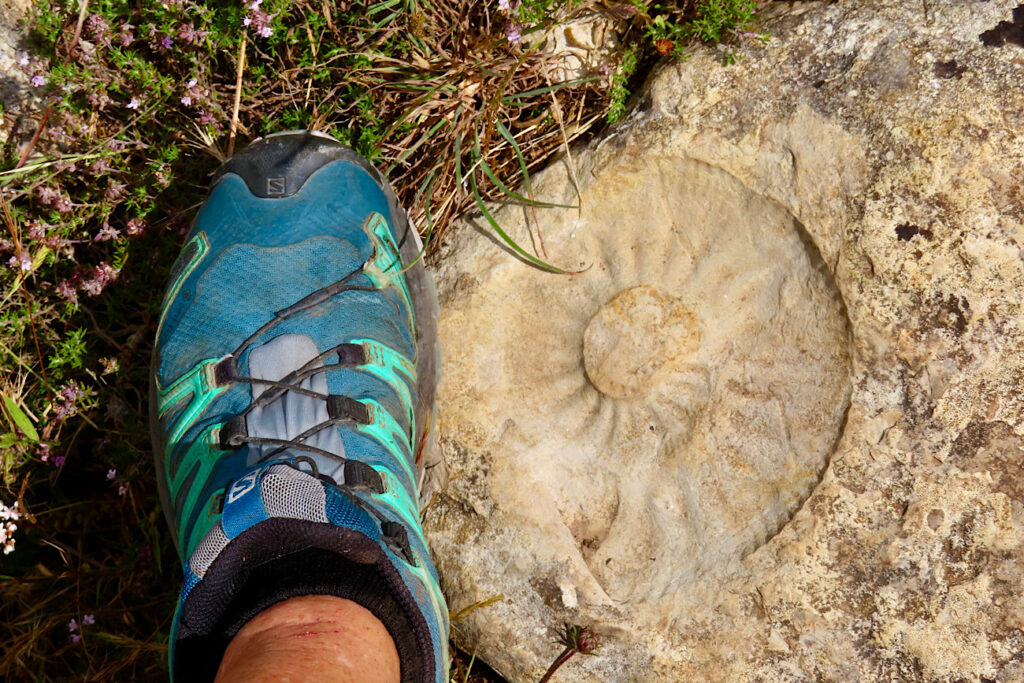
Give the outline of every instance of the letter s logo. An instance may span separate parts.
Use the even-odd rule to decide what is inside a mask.
[[[227,500],[228,504],[232,504],[255,488],[259,473],[255,471],[247,474],[233,484],[229,492]]]

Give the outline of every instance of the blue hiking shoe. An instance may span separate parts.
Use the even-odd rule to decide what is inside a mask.
[[[392,634],[401,660],[402,681],[446,682],[448,671],[448,613],[421,529],[417,494],[421,445],[426,442],[437,377],[436,295],[432,280],[416,258],[421,245],[387,182],[365,159],[325,135],[293,131],[263,139],[223,164],[175,265],[161,313],[152,368],[151,419],[162,502],[184,566],[185,580],[171,634],[171,673],[180,681],[213,680],[227,643],[249,619],[272,604],[298,595],[327,594],[350,599],[369,609]]]

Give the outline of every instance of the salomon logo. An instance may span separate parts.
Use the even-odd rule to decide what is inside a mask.
[[[273,196],[278,196],[286,194],[286,177],[267,177],[267,194]]]
[[[249,492],[255,487],[258,477],[258,472],[250,472],[231,486],[227,500],[228,504],[232,504]]]

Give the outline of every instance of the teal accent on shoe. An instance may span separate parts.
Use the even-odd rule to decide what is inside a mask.
[[[412,485],[416,486],[417,478],[413,470],[412,457],[412,444],[394,417],[377,402],[371,399],[366,399],[359,401],[369,407],[370,424],[355,424],[355,430],[372,437],[389,450],[394,456],[394,460],[398,461]]]
[[[204,232],[199,232],[185,244],[171,272],[171,284],[164,298],[165,302],[170,301],[177,297],[184,282],[208,253],[210,247],[208,238]],[[156,334],[159,339],[168,308],[165,304],[161,310]]]
[[[207,428],[191,443],[175,473],[175,477],[169,481],[173,501],[182,501],[176,505],[179,524],[178,528],[179,550],[182,561],[186,562],[195,546],[216,520],[207,519],[201,528],[189,525],[204,486],[217,464],[219,459],[226,451],[219,448],[218,440],[219,424]],[[182,486],[188,486],[187,491],[182,491]]]
[[[408,421],[410,438],[416,433],[415,412],[413,408],[414,404],[410,388],[416,384],[416,371],[412,362],[403,355],[384,345],[370,339],[353,339],[350,343],[362,345],[369,362],[359,367],[378,377],[387,383],[400,394],[403,405],[408,407]]]
[[[183,401],[189,402],[185,410],[178,415],[173,424],[169,426],[167,441],[174,444],[180,441],[184,434],[200,415],[204,413],[211,403],[226,390],[227,386],[215,386],[211,372],[220,359],[214,360],[204,360],[165,389],[161,388],[157,379],[157,392],[158,414],[161,419],[173,408]]]
[[[410,324],[413,324],[414,310],[412,300],[402,268],[402,263],[391,230],[383,216],[378,213],[373,213],[367,220],[365,229],[370,236],[375,247],[374,258],[364,267],[364,271],[377,287],[382,288],[393,285],[398,288],[409,312]]]

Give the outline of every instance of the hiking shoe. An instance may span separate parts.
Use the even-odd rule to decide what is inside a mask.
[[[328,594],[350,599],[370,610],[387,627],[399,651],[403,681],[446,681],[448,673],[448,614],[420,525],[417,464],[430,421],[437,376],[436,294],[432,280],[416,257],[422,245],[386,181],[364,158],[329,137],[313,132],[286,132],[256,142],[221,166],[172,272],[159,320],[152,370],[151,420],[162,503],[186,574],[171,634],[171,677],[186,681],[213,679],[228,642],[251,617],[279,601],[306,594]]]

